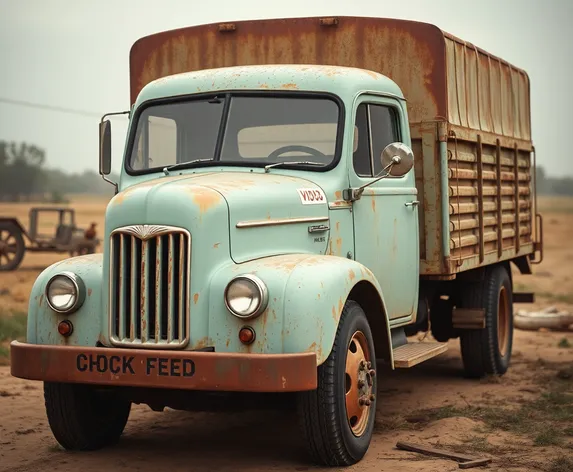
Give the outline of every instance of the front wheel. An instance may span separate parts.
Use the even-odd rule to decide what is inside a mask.
[[[460,337],[461,351],[466,374],[470,377],[478,378],[490,374],[503,375],[508,370],[511,356],[513,337],[513,316],[512,283],[507,269],[501,264],[488,269],[482,282],[468,284],[462,288],[462,297],[461,301],[464,308],[482,308],[485,312],[485,328],[472,330],[462,330]]]
[[[81,384],[69,384],[45,382],[44,387],[45,406],[50,427],[55,438],[67,450],[95,450],[116,443],[122,434],[130,413],[131,402],[122,398],[113,390],[99,390],[93,386]]]
[[[331,353],[324,363],[318,367],[318,386],[316,390],[298,393],[298,413],[302,428],[303,436],[311,456],[319,464],[330,466],[346,466],[354,464],[362,459],[369,447],[373,432],[376,408],[376,359],[372,334],[365,314],[359,304],[348,300],[344,307]]]

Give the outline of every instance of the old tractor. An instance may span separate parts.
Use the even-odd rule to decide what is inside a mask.
[[[0,271],[9,271],[16,270],[20,265],[26,251],[37,252],[70,253],[70,256],[94,253],[99,243],[93,232],[93,225],[90,232],[76,226],[75,210],[70,208],[56,207],[36,207],[29,210],[29,225],[28,232],[16,217],[0,217]],[[55,231],[47,233],[41,231],[47,224],[41,224],[48,220],[53,221],[54,212],[56,216]]]

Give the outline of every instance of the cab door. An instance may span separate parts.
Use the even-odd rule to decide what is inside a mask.
[[[419,274],[418,210],[417,191],[415,184],[414,167],[403,177],[387,177],[367,187],[361,197],[353,203],[353,211],[355,239],[355,259],[370,269],[381,285],[389,318],[394,320],[410,318],[417,308]],[[352,189],[373,181],[382,171],[380,156],[385,146],[393,142],[401,142],[411,146],[406,112],[395,99],[364,95],[356,103],[354,110],[354,146],[349,178]]]

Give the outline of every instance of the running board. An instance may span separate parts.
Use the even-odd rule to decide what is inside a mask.
[[[429,342],[414,342],[397,347],[393,350],[394,364],[394,368],[409,368],[445,352],[448,348],[447,343]]]

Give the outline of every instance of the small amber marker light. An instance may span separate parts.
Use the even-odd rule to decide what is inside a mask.
[[[58,325],[58,331],[62,336],[66,336],[66,337],[71,335],[73,331],[73,326],[71,322],[67,320],[63,320],[65,321],[61,321]]]
[[[240,329],[239,333],[239,337],[240,341],[244,344],[251,344],[255,339],[255,334],[254,330],[250,327],[247,326]]]

